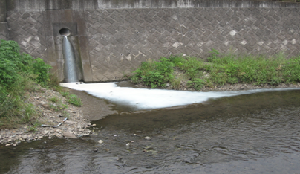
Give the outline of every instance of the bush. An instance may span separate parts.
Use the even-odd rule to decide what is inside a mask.
[[[36,81],[44,86],[48,85],[50,81],[50,76],[49,71],[51,68],[51,66],[45,63],[42,59],[38,58],[33,61],[33,74],[37,75]]]
[[[19,120],[25,122],[30,122],[32,116],[36,115],[35,108],[31,105],[23,101],[26,99],[25,91],[33,89],[34,81],[44,86],[48,84],[49,78],[49,70],[51,66],[46,64],[43,60],[39,58],[35,59],[29,55],[20,53],[20,49],[18,44],[14,41],[1,40],[0,49],[0,117],[5,117],[10,118],[13,116],[19,117]]]
[[[284,66],[277,67],[283,70],[283,77],[285,80],[286,78],[288,83],[296,82],[300,82],[300,57],[294,57],[296,58],[292,58],[288,60]]]
[[[138,83],[142,82],[147,86],[151,86],[151,88],[160,87],[165,87],[166,83],[170,82],[174,77],[173,74],[173,70],[174,64],[168,59],[164,57],[160,59],[160,62],[153,62],[151,61],[142,63],[140,68],[139,68],[135,71],[133,76],[130,80],[134,83]]]
[[[25,54],[20,53],[19,45],[14,41],[9,41],[1,40],[0,49],[0,79],[1,85],[7,88],[17,81],[25,76],[27,76],[44,86],[48,84],[49,80],[49,71],[51,67],[50,65],[46,64],[43,60],[39,58],[35,59],[30,56],[31,55]]]

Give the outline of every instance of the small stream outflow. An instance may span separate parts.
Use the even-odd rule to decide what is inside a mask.
[[[64,36],[63,42],[64,48],[63,50],[65,58],[65,62],[66,78],[66,82],[68,83],[77,82],[76,70],[75,65],[75,59],[74,54],[72,50],[71,44],[68,39],[67,36]]]

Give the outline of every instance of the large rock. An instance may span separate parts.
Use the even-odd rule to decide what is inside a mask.
[[[73,133],[69,132],[63,132],[63,136],[66,138],[76,138],[76,137]]]

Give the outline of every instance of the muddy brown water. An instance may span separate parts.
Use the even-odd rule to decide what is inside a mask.
[[[76,139],[51,139],[45,138],[40,141],[24,143],[16,147],[8,147],[0,146],[0,173],[110,173],[235,173],[300,173],[300,90],[293,91],[267,92],[210,100],[202,104],[196,104],[176,109],[174,108],[124,114],[127,109],[123,108],[118,112],[123,114],[114,114],[92,123],[98,126],[93,129],[93,135]],[[103,143],[99,143],[100,139]]]

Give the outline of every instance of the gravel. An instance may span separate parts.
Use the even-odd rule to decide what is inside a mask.
[[[17,129],[0,129],[0,143],[9,146],[14,146],[18,145],[21,141],[34,141],[42,139],[43,137],[47,137],[70,138],[74,138],[92,134],[91,133],[91,130],[87,128],[91,127],[91,123],[84,116],[81,107],[77,107],[67,103],[67,99],[60,94],[59,92],[43,88],[40,88],[40,90],[33,92],[28,92],[29,98],[24,102],[32,103],[37,110],[40,116],[37,121],[43,125],[37,127],[33,127],[33,125],[26,124],[22,125]],[[64,113],[59,109],[54,108],[60,106],[67,106]],[[59,101],[56,103],[51,102],[49,99],[55,97]],[[35,129],[31,132],[30,129]]]

